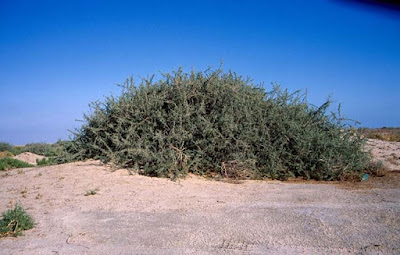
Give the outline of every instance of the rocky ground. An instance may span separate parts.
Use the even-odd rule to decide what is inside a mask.
[[[391,171],[384,177],[376,177],[360,183],[253,181],[246,181],[240,184],[212,181],[194,176],[175,182],[169,180],[129,174],[126,170],[113,170],[95,161],[80,162],[68,164],[0,172],[0,212],[19,202],[35,218],[36,226],[19,238],[0,238],[0,254],[235,254],[400,254],[400,143],[369,141],[373,155],[387,163]]]

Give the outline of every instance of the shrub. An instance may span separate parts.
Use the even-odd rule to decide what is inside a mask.
[[[347,122],[341,117],[339,108],[338,113],[326,113],[332,101],[328,100],[318,108],[307,103],[306,96],[300,91],[290,93],[274,84],[269,92],[232,72],[225,73],[221,70],[185,73],[180,69],[170,74],[165,74],[161,80],[154,82],[153,78],[143,79],[137,88],[132,77],[122,85],[122,92],[118,97],[110,96],[91,104],[91,113],[84,115],[84,124],[74,132],[73,141],[66,146],[66,158],[75,160],[93,158],[131,168],[144,175],[175,178],[183,176],[189,172],[200,174],[216,174],[228,177],[253,178],[272,178],[285,179],[289,177],[303,177],[307,179],[328,180],[346,179],[350,175],[360,177],[370,161],[369,155],[363,152],[364,141],[358,132],[348,128]]]
[[[0,159],[0,171],[12,169],[16,168],[33,167],[33,165],[31,165],[22,161],[16,159],[5,157],[7,158],[4,158]]]
[[[384,127],[384,128],[371,129],[367,128],[360,128],[360,132],[367,138],[372,139],[376,139],[385,141],[396,142],[400,142],[400,129],[398,128],[388,128]]]
[[[381,177],[385,176],[389,170],[388,169],[382,161],[371,161],[368,167],[366,172],[372,175],[372,176]]]
[[[0,159],[8,157],[13,157],[16,156],[12,153],[8,151],[1,151],[0,154]]]
[[[80,159],[82,159],[82,157],[77,157],[77,155],[75,155],[76,151],[75,146],[74,146],[72,141],[61,141],[61,140],[57,142],[58,149],[57,156],[56,155],[53,159],[55,163],[55,164],[66,163],[71,162],[79,158]]]
[[[58,156],[63,152],[65,144],[69,142],[60,140],[53,144],[43,143],[30,143],[23,146],[13,146],[11,152],[16,155],[25,152],[30,152],[35,154],[42,155],[48,157],[54,157]]]
[[[55,158],[45,158],[41,159],[38,159],[36,160],[37,166],[44,166],[57,164],[57,162]]]
[[[14,209],[8,210],[2,214],[2,218],[0,221],[0,237],[13,236],[18,236],[22,234],[22,231],[27,230],[33,228],[34,224],[34,221],[31,216],[27,214],[25,210],[20,205],[16,205]]]
[[[4,152],[7,151],[12,153],[15,154],[14,146],[8,143],[4,142],[0,142],[0,152]]]
[[[371,132],[367,137],[372,139],[376,139],[386,141],[396,142],[400,142],[400,133],[385,133]]]
[[[40,155],[47,156],[47,157],[56,156],[57,154],[56,148],[56,144],[38,143],[29,143],[31,144],[26,144],[26,145],[19,148],[19,153],[25,152],[29,152]]]

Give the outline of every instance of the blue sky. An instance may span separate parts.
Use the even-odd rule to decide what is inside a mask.
[[[345,116],[358,120],[366,127],[400,126],[400,13],[331,0],[291,1],[85,1],[36,1],[0,0],[0,140],[16,144],[23,144],[31,142],[54,142],[68,137],[68,130],[81,125],[76,120],[89,110],[89,103],[111,93],[118,94],[118,88],[115,84],[123,82],[130,74],[136,78],[159,72],[169,72],[182,66],[187,70],[203,70],[210,66],[217,68],[223,59],[225,71],[230,69],[240,74],[253,78],[256,83],[265,82],[267,89],[271,82],[276,82],[289,90],[308,89],[309,102],[319,105],[331,94],[336,102],[341,103]]]

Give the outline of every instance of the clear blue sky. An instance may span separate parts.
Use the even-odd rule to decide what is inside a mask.
[[[220,61],[224,60],[224,68],[252,78],[256,83],[263,82],[267,85],[274,81],[291,90],[307,89],[310,103],[320,104],[330,95],[341,104],[345,116],[358,120],[366,127],[400,126],[400,13],[348,4],[343,1],[324,0],[306,1],[136,1],[36,1],[0,0],[0,140],[16,144],[23,144],[31,142],[51,142],[69,137],[67,130],[81,125],[76,120],[89,110],[89,103],[111,93],[119,93],[116,85],[131,75],[135,77],[174,70],[180,66],[189,69],[203,70],[209,66],[219,67]]]

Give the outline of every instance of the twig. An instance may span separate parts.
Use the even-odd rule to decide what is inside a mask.
[[[66,243],[69,244],[70,244],[83,247],[89,249],[91,249],[89,247],[84,245],[78,244],[74,244],[70,243],[70,238],[74,237],[73,236],[71,233],[66,240]],[[81,233],[78,235],[83,235],[86,233]]]
[[[224,174],[227,179],[228,176],[227,171],[225,166],[225,162],[222,162],[222,167],[224,171]]]
[[[70,234],[67,239],[66,242],[68,244],[70,244],[69,239],[74,235]]]

